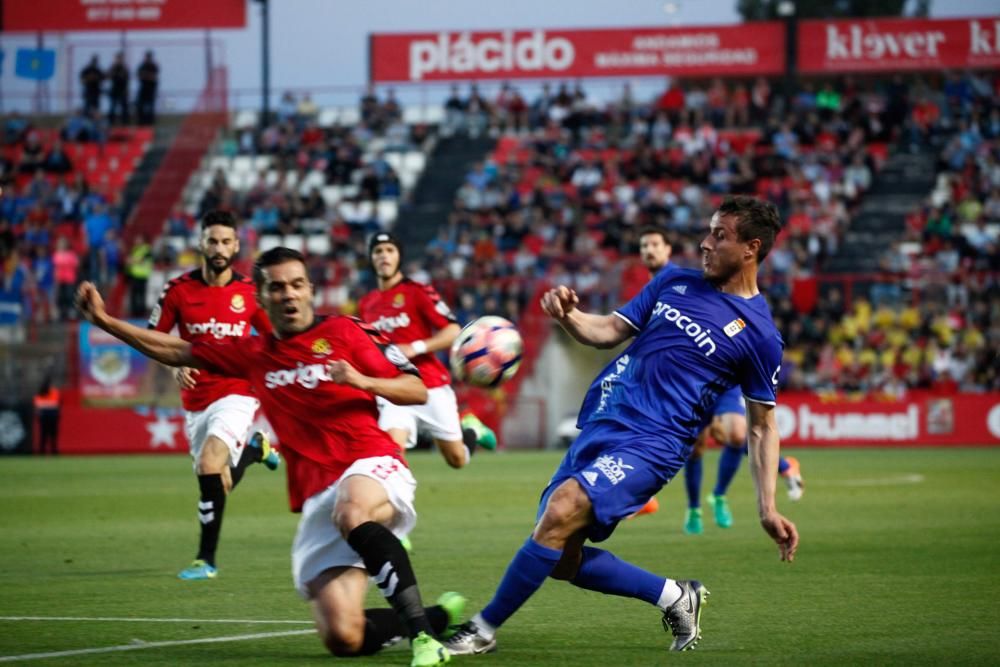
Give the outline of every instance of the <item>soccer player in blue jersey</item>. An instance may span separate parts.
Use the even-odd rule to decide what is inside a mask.
[[[684,467],[684,481],[688,502],[684,525],[684,533],[695,535],[703,533],[703,523],[700,499],[703,475],[702,458],[709,434],[722,446],[715,487],[708,498],[717,525],[724,528],[732,527],[733,517],[725,495],[740,466],[743,455],[747,452],[746,441],[747,430],[745,405],[739,386],[734,386],[721,396],[711,412],[711,420],[698,436],[693,450]],[[669,263],[673,248],[664,229],[652,226],[641,228],[639,235],[639,259],[653,277]],[[779,475],[785,480],[790,500],[800,500],[804,485],[796,458],[780,456],[778,468]],[[660,505],[654,496],[636,514],[654,514]]]
[[[774,499],[780,443],[774,414],[777,381],[783,344],[757,285],[757,271],[781,227],[773,205],[747,196],[726,199],[711,219],[708,235],[701,242],[703,272],[666,266],[628,304],[608,316],[580,312],[576,293],[563,285],[550,290],[542,298],[542,308],[579,342],[598,348],[612,347],[634,336],[632,343],[595,379],[585,396],[579,418],[580,433],[542,495],[536,527],[509,565],[492,600],[446,643],[453,655],[476,654],[496,650],[496,631],[550,577],[567,580],[580,588],[642,600],[658,607],[673,638],[671,650],[692,649],[700,638],[700,616],[708,592],[699,580],[675,580],[652,574],[605,551],[583,543],[607,540],[620,520],[635,512],[680,470],[713,406],[726,389],[739,385],[748,401],[750,463],[761,526],[777,545],[781,561],[793,560],[799,540],[795,525],[777,511]]]

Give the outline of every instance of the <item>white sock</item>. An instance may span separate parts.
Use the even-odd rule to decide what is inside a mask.
[[[679,600],[683,592],[679,584],[674,580],[668,578],[665,582],[663,589],[657,602],[657,606],[664,611],[678,600]]]
[[[471,452],[468,446],[467,445],[463,445],[465,454],[464,461],[465,459],[465,465],[469,463],[471,459]]]
[[[494,637],[497,629],[493,626],[484,620],[481,614],[477,613],[471,620],[478,627],[478,634],[488,640]]]

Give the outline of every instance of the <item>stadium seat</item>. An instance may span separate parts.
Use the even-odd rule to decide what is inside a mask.
[[[384,154],[384,159],[397,174],[402,170],[402,166],[404,154],[400,152],[388,152]]]
[[[264,155],[253,157],[253,168],[256,172],[265,171],[270,168],[272,161],[270,156]]]
[[[247,129],[255,127],[258,122],[258,118],[257,111],[252,109],[245,109],[237,112],[234,125],[237,129]]]
[[[441,105],[429,105],[424,108],[424,122],[430,125],[439,125],[443,123],[446,117],[446,113],[445,108]]]
[[[322,187],[321,192],[324,200],[327,206],[334,206],[338,204],[342,198],[342,191],[341,186],[329,185]]]
[[[422,107],[416,106],[407,106],[403,108],[402,117],[403,122],[408,125],[422,124],[424,117],[424,111]]]
[[[388,229],[392,227],[398,217],[398,202],[395,200],[380,200],[377,205],[377,219],[383,228]]]
[[[327,129],[332,127],[337,123],[339,112],[337,108],[332,108],[328,107],[320,110],[317,119],[317,124],[320,128]]]
[[[226,171],[230,169],[231,162],[229,158],[222,156],[214,156],[209,159],[208,164],[208,168],[210,172],[214,172],[219,169]]]
[[[260,236],[258,244],[258,248],[261,253],[271,249],[282,245],[282,237],[277,235],[269,234]]]
[[[305,237],[300,234],[288,234],[283,237],[283,245],[294,250],[301,252],[305,251]]]
[[[250,173],[253,169],[252,158],[248,156],[238,156],[232,159],[230,167],[233,171],[240,173]]]
[[[314,234],[306,237],[306,248],[309,255],[325,256],[329,254],[331,250],[331,244],[330,237],[325,234]]]
[[[426,163],[426,157],[422,151],[410,151],[405,154],[403,162],[403,168],[408,171],[412,171],[418,175],[424,170]]]
[[[349,107],[341,107],[338,112],[338,124],[345,127],[349,127],[358,124],[361,119],[359,108],[352,106]]]

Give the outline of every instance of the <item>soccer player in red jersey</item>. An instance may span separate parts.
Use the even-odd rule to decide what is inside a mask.
[[[319,633],[326,647],[337,656],[369,655],[404,634],[410,635],[414,666],[445,664],[450,656],[434,636],[458,621],[465,603],[461,596],[446,593],[435,606],[424,609],[410,560],[400,541],[415,524],[414,493],[416,484],[395,442],[378,425],[376,395],[400,405],[425,403],[428,393],[412,363],[373,328],[352,317],[316,317],[312,305],[313,291],[302,254],[280,246],[261,254],[253,270],[257,299],[273,326],[273,334],[218,342],[190,341],[133,326],[107,314],[100,294],[91,282],[80,285],[76,304],[89,321],[148,356],[167,365],[197,367],[248,380],[283,447],[291,510],[303,513],[293,545],[292,566],[295,586],[312,603]],[[363,609],[370,575],[394,609]]]
[[[174,371],[185,411],[185,431],[199,484],[198,514],[201,528],[198,552],[194,561],[177,575],[182,580],[203,580],[217,577],[216,556],[227,495],[240,480],[248,465],[261,461],[272,470],[278,466],[278,458],[262,432],[248,439],[259,403],[246,380],[181,366]],[[239,251],[235,217],[228,212],[211,211],[201,221],[201,267],[169,282],[151,314],[149,328],[166,333],[177,327],[180,337],[187,341],[217,341],[250,336],[252,327],[262,334],[270,333],[271,327],[265,312],[258,307],[252,281],[234,271],[231,266]],[[243,449],[249,439],[251,447]]]
[[[388,232],[379,232],[372,237],[369,244],[369,256],[379,287],[366,295],[359,301],[359,315],[399,348],[418,369],[428,389],[428,400],[424,405],[398,406],[385,399],[379,399],[379,423],[401,448],[416,446],[418,426],[423,426],[431,435],[447,463],[454,468],[462,468],[477,445],[490,449],[497,447],[495,434],[470,412],[460,418],[449,371],[434,353],[448,350],[460,331],[460,327],[448,306],[431,286],[412,281],[401,272],[402,248],[397,238]]]

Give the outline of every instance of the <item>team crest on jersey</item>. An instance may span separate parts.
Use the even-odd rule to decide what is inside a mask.
[[[239,294],[237,294],[232,297],[230,307],[233,312],[240,313],[244,312],[246,308],[245,300],[243,296]]]
[[[329,354],[332,350],[331,346],[327,340],[319,337],[318,339],[314,340],[311,346],[311,351],[318,356],[324,356]]]
[[[741,318],[737,318],[724,327],[724,331],[728,337],[733,337],[742,331],[746,327],[746,323]]]
[[[405,295],[401,293],[397,293],[394,297],[392,305],[396,308],[402,308],[405,304]]]

